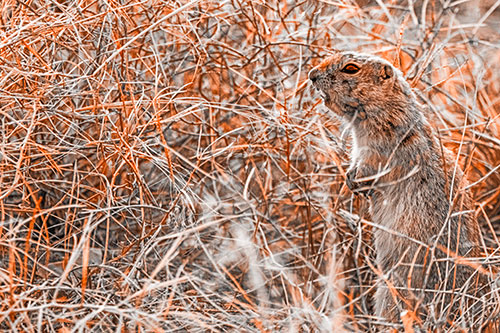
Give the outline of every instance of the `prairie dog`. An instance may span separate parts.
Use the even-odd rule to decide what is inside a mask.
[[[478,224],[474,217],[470,196],[465,189],[466,181],[451,152],[442,146],[426,119],[423,110],[401,72],[387,61],[375,56],[353,52],[337,52],[309,72],[309,78],[322,95],[325,106],[337,115],[350,126],[353,142],[351,154],[351,164],[348,170],[346,183],[353,192],[363,194],[370,199],[370,209],[373,221],[380,227],[374,229],[374,245],[378,270],[382,273],[377,285],[374,302],[375,314],[388,321],[397,322],[404,310],[417,314],[418,322],[427,327],[436,327],[441,323],[460,322],[461,327],[478,327],[479,298],[484,292],[478,291],[486,285],[487,278],[480,272],[482,268],[467,259],[480,257],[480,232]]]

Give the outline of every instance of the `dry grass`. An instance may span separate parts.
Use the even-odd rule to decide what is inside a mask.
[[[471,181],[475,212],[484,227],[484,245],[489,247],[488,263],[499,263],[500,193],[500,22],[499,2],[417,1],[411,6],[401,1],[333,1],[224,0],[218,1],[122,0],[6,0],[1,2],[0,49],[0,211],[0,327],[14,331],[39,332],[93,331],[97,332],[252,331],[368,331],[379,321],[371,315],[375,275],[370,236],[371,224],[365,200],[352,196],[343,184],[349,142],[308,86],[307,71],[333,49],[351,49],[377,53],[398,65],[418,90],[422,102],[431,102],[428,116],[442,135],[442,142],[460,155],[460,164]]]

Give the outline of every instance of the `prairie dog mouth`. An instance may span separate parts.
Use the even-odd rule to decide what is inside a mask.
[[[327,93],[320,90],[320,94],[322,98],[325,101],[323,102],[327,102],[330,101],[330,97],[328,93],[327,95]]]
[[[314,80],[312,85],[313,85],[315,91],[317,91],[324,102],[328,102],[330,101],[330,97],[329,94],[322,89],[318,86],[318,82],[315,80]]]
[[[328,93],[325,92],[321,89],[315,86],[315,90],[319,93],[320,97],[322,98],[324,102],[330,101],[330,97]]]

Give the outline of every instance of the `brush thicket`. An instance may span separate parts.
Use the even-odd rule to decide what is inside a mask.
[[[333,49],[350,49],[376,53],[395,63],[418,90],[420,101],[429,105],[428,117],[440,134],[442,143],[459,155],[458,164],[470,179],[475,213],[484,228],[484,250],[491,254],[484,261],[493,265],[499,262],[500,189],[500,99],[497,10],[481,19],[490,7],[471,11],[467,3],[445,8],[436,1],[423,2],[427,7],[410,6],[402,1],[295,2],[246,0],[216,1],[102,1],[98,0],[10,1],[0,3],[0,105],[1,117],[0,171],[0,249],[0,328],[13,330],[54,332],[79,331],[313,331],[368,330],[376,326],[371,303],[376,276],[370,235],[372,227],[365,200],[352,195],[344,185],[349,139],[308,86],[307,72]]]

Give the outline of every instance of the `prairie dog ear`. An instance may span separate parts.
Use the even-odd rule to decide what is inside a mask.
[[[381,78],[384,80],[388,79],[393,77],[394,73],[394,71],[391,65],[385,64],[381,64]]]

